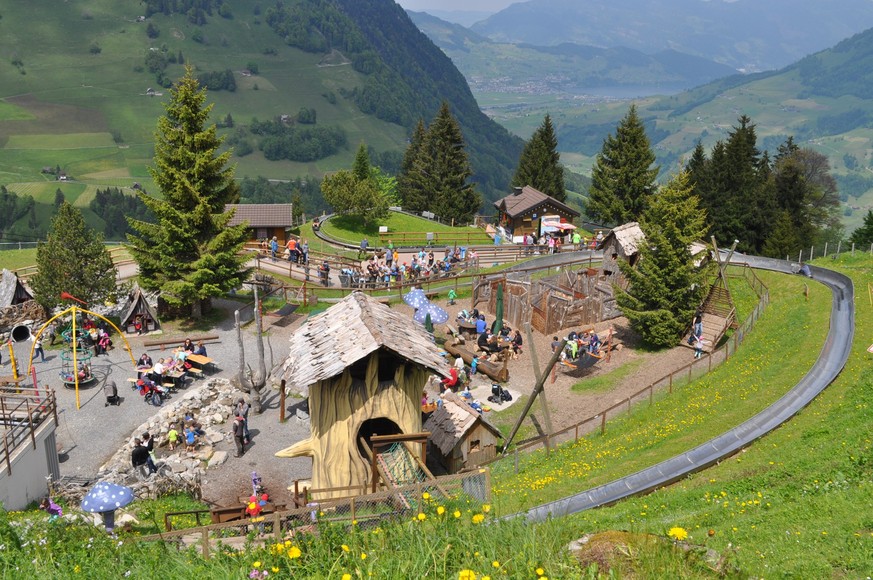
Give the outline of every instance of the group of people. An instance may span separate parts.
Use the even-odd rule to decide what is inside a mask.
[[[577,331],[572,331],[568,334],[565,347],[561,354],[561,360],[577,360],[582,352],[587,352],[596,356],[600,354],[600,350],[602,345],[602,341],[597,333],[593,330]],[[557,336],[553,336],[553,340],[551,344],[552,353],[560,347],[561,341]]]
[[[299,240],[291,236],[285,244],[282,258],[292,263],[307,264],[309,260],[309,245],[306,239]],[[277,236],[273,236],[269,241],[265,238],[260,243],[262,251],[269,251],[271,259],[275,261],[279,258],[280,246]]]

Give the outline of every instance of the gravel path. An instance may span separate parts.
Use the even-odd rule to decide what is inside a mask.
[[[107,355],[93,358],[93,372],[99,378],[94,384],[80,390],[81,409],[77,410],[74,390],[61,387],[59,351],[47,351],[47,362],[35,364],[40,382],[56,389],[60,411],[57,438],[62,451],[61,474],[93,480],[97,471],[157,408],[145,404],[136,391],[130,388],[127,378],[135,376],[126,352],[116,340],[116,348]],[[307,480],[311,475],[311,463],[308,458],[290,459],[275,458],[275,453],[309,436],[309,424],[295,418],[294,407],[301,402],[290,398],[286,402],[286,422],[279,422],[279,392],[273,388],[266,393],[262,415],[251,414],[249,419],[252,441],[243,458],[234,458],[229,423],[225,430],[229,435],[214,449],[228,451],[230,456],[227,462],[208,471],[203,483],[204,499],[218,505],[231,505],[250,493],[252,472],[257,471],[275,502],[290,504],[291,493],[286,490],[296,479]],[[623,348],[613,352],[609,363],[603,361],[592,368],[576,372],[557,371],[555,382],[547,381],[546,388],[553,426],[556,430],[568,426],[609,406],[648,385],[652,380],[686,364],[691,360],[692,350],[680,347],[659,353],[641,353],[633,348],[637,342],[623,318],[598,325],[598,332],[612,325]],[[236,373],[238,352],[232,312],[242,304],[221,300],[216,305],[228,313],[214,332],[220,336],[220,342],[207,344],[209,356],[218,361],[218,370],[209,376],[230,378]],[[507,386],[513,393],[528,394],[536,381],[527,340],[524,355],[509,363],[510,380]],[[586,378],[609,372],[642,358],[637,369],[615,383],[610,389],[593,392],[573,392],[570,387]],[[278,363],[286,352],[289,335],[303,322],[303,318],[285,328],[273,327],[268,332],[274,361]],[[107,378],[115,379],[122,400],[119,406],[106,406],[102,386]],[[153,358],[169,354],[169,350],[145,349],[142,343],[156,336],[129,338],[135,356],[148,351]],[[551,338],[533,333],[541,367],[549,361]],[[245,349],[250,361],[255,352],[253,326],[244,328]],[[490,383],[486,376],[474,377],[473,388],[487,395]],[[444,298],[436,302],[449,311],[452,319],[461,308],[470,307],[467,303],[449,306]],[[16,357],[26,361],[31,343],[15,344]],[[393,306],[411,317],[413,310],[404,304]],[[270,347],[265,345],[268,365],[270,361]],[[189,382],[187,389],[196,388],[198,382]],[[168,331],[164,336],[185,336]],[[494,317],[486,312],[489,322]]]

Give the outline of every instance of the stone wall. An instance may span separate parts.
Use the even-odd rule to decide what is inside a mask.
[[[29,300],[23,303],[10,306],[0,309],[0,338],[7,339],[8,335],[15,326],[25,323],[29,326],[35,323],[33,321],[43,321],[47,320],[46,311],[34,300]]]
[[[210,379],[200,387],[176,395],[177,400],[166,404],[153,416],[133,430],[129,439],[99,471],[99,478],[131,487],[138,497],[154,498],[169,492],[183,491],[199,497],[201,478],[209,468],[221,465],[227,458],[227,452],[214,450],[213,446],[231,436],[228,421],[232,416],[234,404],[241,397],[249,399],[226,379]],[[200,439],[200,446],[193,452],[186,452],[184,443],[171,452],[167,446],[167,435],[170,423],[175,423],[180,434],[184,427],[184,416],[191,411],[206,433]],[[145,470],[134,469],[131,465],[131,454],[134,438],[140,437],[143,432],[149,432],[154,439],[159,473],[148,477]]]

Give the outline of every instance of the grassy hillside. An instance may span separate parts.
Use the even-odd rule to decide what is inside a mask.
[[[183,62],[194,66],[197,74],[230,72],[236,90],[210,90],[206,101],[214,104],[211,121],[220,123],[230,114],[234,126],[220,129],[242,152],[241,140],[254,147],[252,153],[234,158],[238,178],[263,176],[275,180],[320,176],[351,165],[358,144],[365,141],[377,155],[390,154],[399,160],[412,127],[419,117],[429,121],[443,98],[449,100],[467,136],[475,179],[488,197],[503,191],[522,142],[481,113],[464,80],[448,59],[420,33],[392,1],[369,3],[366,11],[331,0],[307,0],[289,5],[323,17],[329,7],[336,20],[308,24],[309,39],[321,40],[314,48],[304,40],[279,35],[269,15],[287,8],[282,4],[264,5],[256,0],[236,0],[222,18],[215,9],[202,24],[195,24],[184,14],[155,13],[142,20],[148,5],[130,0],[89,0],[77,4],[38,0],[27,4],[12,3],[0,9],[0,184],[19,194],[55,179],[40,172],[45,167],[59,167],[78,183],[96,187],[130,187],[135,181],[154,192],[148,171],[153,153],[153,132],[167,98],[165,87],[183,73]],[[268,160],[258,148],[259,137],[247,133],[252,120],[269,121],[285,115],[293,119],[303,108],[315,113],[316,127],[342,130],[346,144],[335,153],[312,161]],[[399,110],[386,110],[384,99],[372,98],[374,88],[395,96]],[[381,20],[395,18],[395,9],[401,12],[389,31],[368,31],[366,27],[382,28]],[[326,36],[332,33],[335,45]]]
[[[873,168],[869,152],[873,147],[873,101],[869,97],[871,82],[869,68],[861,65],[873,58],[873,29],[781,70],[755,75],[730,77],[673,96],[636,99],[639,115],[645,120],[647,132],[664,173],[677,170],[699,141],[710,148],[718,140],[725,140],[741,115],[748,115],[756,126],[759,148],[773,152],[790,135],[797,143],[826,155],[837,180],[843,203],[843,222],[848,232],[859,225],[868,209],[873,208]],[[489,113],[512,131],[523,135],[531,132],[545,112],[550,112],[556,127],[563,161],[576,171],[588,174],[606,134],[613,133],[619,121],[627,112],[628,102],[587,102],[546,95],[531,99],[515,96],[480,94],[478,98]]]

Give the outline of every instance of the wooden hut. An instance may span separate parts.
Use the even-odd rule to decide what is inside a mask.
[[[429,457],[434,460],[448,473],[456,473],[466,468],[475,467],[496,456],[498,440],[503,438],[500,431],[469,405],[457,394],[447,391],[442,396],[442,403],[426,420],[424,430],[430,432],[429,441],[430,452]]]
[[[120,328],[125,330],[131,334],[153,331],[160,328],[159,320],[154,308],[148,303],[143,293],[138,285],[134,285],[132,290],[128,297],[128,301],[122,310],[122,314],[120,318]],[[137,330],[137,322],[141,326]]]
[[[629,222],[613,229],[604,239],[600,247],[603,252],[603,257],[601,270],[606,279],[622,286],[618,261],[624,261],[635,267],[639,256],[639,248],[645,239],[645,235],[637,222]]]
[[[234,215],[229,222],[228,226],[234,226],[247,222],[250,241],[270,240],[274,235],[280,247],[286,244],[289,236],[288,232],[293,226],[293,204],[228,204],[224,207],[226,211],[234,210]]]
[[[421,432],[421,396],[429,376],[434,373],[448,377],[449,367],[426,331],[399,312],[360,292],[354,292],[322,313],[311,318],[291,335],[289,356],[273,371],[276,378],[286,380],[287,387],[309,397],[311,436],[277,453],[278,457],[312,457],[312,487],[318,489],[365,485],[370,481],[370,468],[366,446],[373,435],[411,434]],[[348,490],[321,494],[321,498],[348,495]]]
[[[542,232],[541,223],[544,216],[558,216],[557,221],[572,224],[573,219],[581,214],[577,211],[556,199],[528,185],[524,187],[516,187],[511,195],[494,202],[494,206],[498,211],[498,223],[512,233],[513,237],[517,237],[532,233],[538,237]]]
[[[4,308],[26,302],[34,298],[15,273],[4,268],[0,274],[0,308]]]

